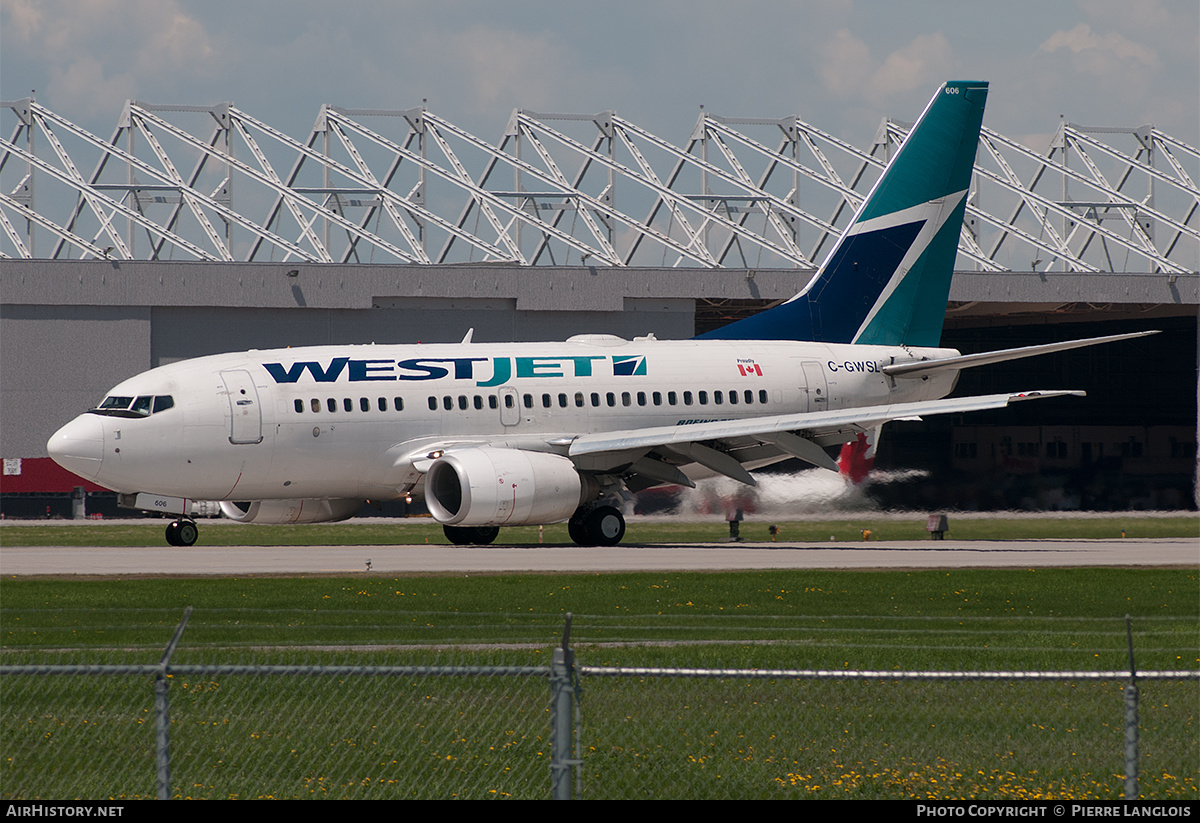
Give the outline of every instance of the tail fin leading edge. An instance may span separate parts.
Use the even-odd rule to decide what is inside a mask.
[[[938,346],[988,90],[987,82],[951,81],[940,87],[812,281],[788,302],[704,335],[700,339],[764,339],[892,345]]]

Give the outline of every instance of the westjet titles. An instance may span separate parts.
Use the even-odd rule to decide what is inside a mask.
[[[335,357],[326,366],[317,361],[296,361],[286,368],[279,362],[261,364],[278,384],[297,383],[306,371],[316,383],[335,383],[344,373],[348,382],[388,381],[419,381],[438,380],[451,376],[455,380],[475,380],[475,386],[485,388],[505,384],[514,378],[548,378],[608,376],[645,376],[647,372],[646,357],[642,355],[569,355],[565,356],[414,358],[400,360]],[[487,379],[483,379],[476,364],[490,364],[482,370]]]

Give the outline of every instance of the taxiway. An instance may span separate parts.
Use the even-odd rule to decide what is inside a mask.
[[[58,575],[125,576],[133,575],[200,576],[351,574],[427,574],[452,573],[676,571],[787,569],[1116,567],[1169,566],[1200,568],[1200,539],[1123,539],[1107,540],[966,541],[815,543],[629,544],[606,548],[565,545],[496,545],[485,547],[433,545],[246,547],[6,547],[0,550],[0,574],[7,576]]]

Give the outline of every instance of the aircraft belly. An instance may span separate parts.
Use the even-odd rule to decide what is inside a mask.
[[[271,470],[266,476],[255,470],[253,476],[254,486],[265,499],[303,497],[334,497],[345,498],[358,496],[358,488],[370,467],[364,463],[355,446],[355,424],[320,420],[277,425],[269,447]]]
[[[426,441],[430,450],[445,439],[438,426],[424,424],[418,419],[403,427],[374,421],[342,420],[315,417],[303,423],[280,424],[270,440],[273,459],[266,485],[259,487],[265,498],[318,497],[389,499],[401,495],[419,481],[421,474],[413,466],[413,452],[425,453],[419,443]]]

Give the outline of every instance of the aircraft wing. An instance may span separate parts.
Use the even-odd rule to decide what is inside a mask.
[[[629,462],[632,471],[654,480],[693,485],[677,467],[693,461],[712,470],[754,486],[754,480],[742,465],[744,457],[753,457],[753,446],[768,444],[811,463],[836,471],[836,463],[823,451],[824,446],[853,440],[859,433],[886,422],[904,418],[1001,408],[1015,402],[1070,395],[1083,396],[1081,391],[1053,390],[932,400],[827,411],[657,427],[580,435],[571,441],[567,454],[583,468],[601,469],[607,455],[613,463]]]

